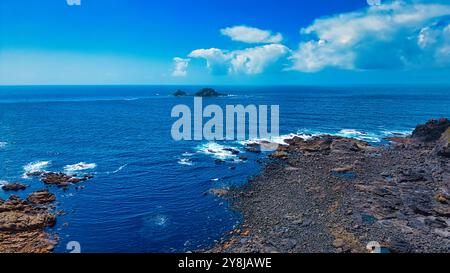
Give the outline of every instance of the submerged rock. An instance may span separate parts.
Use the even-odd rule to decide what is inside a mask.
[[[225,189],[212,189],[208,191],[210,192],[209,193],[215,196],[219,197],[223,197],[227,195],[229,191]]]
[[[16,182],[18,183],[9,183],[2,186],[2,189],[5,191],[16,191],[25,190],[28,186],[24,184],[20,183]]]

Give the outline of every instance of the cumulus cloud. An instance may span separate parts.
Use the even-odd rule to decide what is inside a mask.
[[[378,69],[410,68],[429,66],[445,66],[450,64],[450,26],[449,22],[450,10],[450,5],[440,4],[424,4],[426,3],[397,1],[354,12],[346,13],[316,20],[313,24],[301,30],[301,34],[306,38],[299,46],[292,56],[293,65],[292,69],[305,72],[313,72],[321,70],[327,67],[332,67],[344,69],[359,69],[363,70]]]
[[[187,74],[187,69],[189,65],[190,59],[185,59],[177,57],[176,56],[173,60],[174,64],[174,69],[172,73],[172,76],[177,77],[185,77]]]
[[[215,48],[194,50],[188,56],[192,58],[202,58],[206,60],[207,66],[213,74],[244,74],[251,75],[263,73],[268,67],[275,64],[288,54],[290,50],[286,46],[279,44],[271,44],[249,48],[243,50],[227,51]]]
[[[245,26],[236,26],[232,27],[229,27],[221,30],[221,33],[226,36],[230,37],[233,41],[237,41],[247,43],[269,43],[267,44],[276,43],[280,43],[283,39],[282,34],[278,33],[274,34],[270,31],[266,30],[262,30],[257,28]]]

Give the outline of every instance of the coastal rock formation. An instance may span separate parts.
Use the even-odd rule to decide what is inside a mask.
[[[429,121],[425,124],[421,125],[418,125],[412,134],[411,138],[416,139],[425,142],[430,142],[438,140],[441,136],[450,126],[450,122],[447,118],[442,118],[438,120],[434,119]]]
[[[47,210],[49,209],[42,207],[36,207],[29,202],[23,200],[16,196],[11,196],[7,201],[0,199],[0,253],[46,253],[51,252],[56,244],[56,238],[51,238],[44,230],[48,227],[53,227],[56,222],[56,217]]]
[[[265,253],[280,252],[368,252],[370,242],[378,242],[385,252],[450,252],[450,160],[448,156],[449,130],[448,119],[430,121],[424,125],[419,125],[412,136],[402,139],[398,144],[374,147],[363,141],[326,135],[305,140],[300,138],[285,140],[290,146],[280,148],[277,154],[284,160],[273,160],[267,164],[261,174],[253,179],[244,187],[230,190],[227,196],[233,207],[243,214],[244,220],[243,226],[225,237],[211,252],[261,252]],[[244,228],[247,236],[241,235]]]
[[[223,197],[227,195],[228,194],[228,190],[226,189],[213,189],[209,190],[209,192],[212,196],[213,195],[219,197]]]
[[[188,95],[187,93],[181,90],[177,90],[173,95],[173,96],[178,97],[183,97]]]
[[[21,183],[17,182],[18,183],[8,183],[2,186],[2,190],[7,191],[16,191],[25,190],[27,187],[28,186]]]
[[[226,95],[222,94],[211,88],[204,88],[194,94],[194,96],[199,97],[215,97],[224,96]]]
[[[42,205],[46,205],[51,203],[55,201],[56,200],[56,196],[48,191],[49,190],[43,190],[32,193],[28,196],[27,201],[34,204]]]
[[[45,172],[38,172],[34,173],[28,173],[27,176],[32,177],[40,177],[41,181],[46,184],[48,185],[52,185],[60,187],[67,187],[71,185],[72,184],[77,184],[91,179],[95,176],[88,174],[84,175],[80,177],[77,176],[79,175],[72,175],[63,173]]]
[[[438,141],[434,150],[434,152],[436,155],[445,157],[449,158],[450,156],[450,128],[448,128],[442,135],[439,141]]]

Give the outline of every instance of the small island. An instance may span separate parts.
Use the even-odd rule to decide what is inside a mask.
[[[189,95],[185,92],[181,90],[178,90],[172,95],[176,97],[182,97],[187,96]]]
[[[225,94],[222,94],[211,88],[204,88],[202,89],[196,93],[195,94],[194,96],[199,97],[216,97],[225,96]]]
[[[226,96],[226,94],[223,94],[216,91],[215,89],[211,88],[203,88],[191,96],[198,97],[217,97]],[[189,95],[184,91],[180,90],[177,90],[174,94],[173,92],[173,96],[178,97],[184,97]]]

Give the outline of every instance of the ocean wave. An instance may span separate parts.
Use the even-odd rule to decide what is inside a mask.
[[[45,170],[46,168],[50,166],[52,162],[50,161],[37,161],[26,164],[23,168],[24,172],[23,178],[28,178],[27,174],[46,171]]]
[[[183,165],[189,166],[193,166],[195,164],[188,158],[181,158],[180,160],[179,158],[178,164]]]
[[[1,188],[6,185],[10,183],[9,182],[5,180],[0,180],[0,188]]]
[[[395,136],[406,136],[411,134],[413,130],[385,130],[365,132],[365,131],[354,129],[342,129],[338,131],[333,132],[327,131],[316,131],[306,129],[300,130],[296,133],[292,133],[269,138],[258,139],[254,139],[243,141],[236,142],[241,145],[260,144],[265,141],[281,145],[287,145],[286,141],[298,137],[307,140],[317,136],[326,135],[338,136],[355,139],[372,143],[378,143],[382,142],[384,138]]]
[[[295,138],[296,137],[303,138],[301,139],[307,140],[312,138],[316,136],[321,134],[300,133],[290,133],[292,134],[288,134],[277,136],[276,136],[269,138],[260,138],[243,141],[237,142],[242,145],[256,144],[260,144],[264,142],[268,142],[277,144],[282,145],[288,145],[287,141],[285,140],[290,140]]]
[[[68,173],[78,172],[81,171],[94,169],[98,166],[94,163],[90,163],[80,162],[79,163],[71,165],[67,165],[64,167],[64,171]]]
[[[114,174],[118,173],[128,166],[128,164],[125,164],[121,166],[120,167],[113,171],[110,171],[103,173],[107,175]]]
[[[115,174],[119,172],[124,169],[124,168],[128,166],[128,164],[125,164],[119,167],[119,168],[112,172],[110,173]]]
[[[209,142],[204,144],[200,145],[196,148],[198,152],[212,157],[221,160],[234,159],[238,157],[238,154],[232,152],[234,151],[241,152],[237,147],[230,146],[226,146],[219,144],[215,142]]]
[[[354,129],[343,129],[338,132],[339,133],[334,134],[334,135],[343,137],[352,138],[364,141],[378,143],[382,141],[383,135],[379,133],[371,132],[364,132]]]
[[[0,141],[0,149],[2,149],[6,147],[8,143],[3,141]]]

